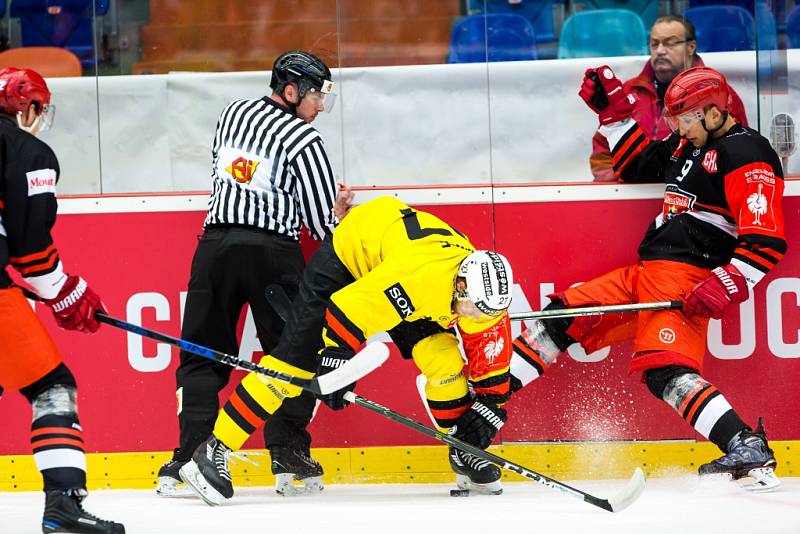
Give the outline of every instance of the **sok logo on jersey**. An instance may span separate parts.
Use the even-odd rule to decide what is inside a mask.
[[[389,300],[399,315],[404,319],[412,315],[415,309],[409,297],[400,283],[396,283],[384,291]]]

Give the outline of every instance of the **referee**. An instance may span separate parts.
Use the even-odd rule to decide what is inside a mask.
[[[283,322],[265,301],[265,287],[277,282],[292,299],[296,295],[304,264],[299,241],[300,225],[305,225],[314,239],[322,240],[350,209],[353,193],[343,186],[339,194],[321,135],[311,125],[319,112],[331,109],[334,96],[330,70],[321,60],[308,52],[290,51],[279,56],[273,65],[270,97],[232,101],[220,114],[212,146],[212,189],[203,231],[193,258],[182,326],[182,338],[230,354],[238,354],[237,323],[244,305],[249,303],[263,350],[268,354],[280,338]],[[191,459],[192,452],[211,434],[219,407],[218,394],[228,382],[233,368],[182,352],[176,375],[180,440],[171,460],[159,469],[157,493],[165,497],[192,493],[180,485],[179,468]],[[305,429],[313,414],[316,398],[306,391],[271,417],[265,426],[265,445],[270,451],[277,492],[285,495],[295,491],[291,480],[300,480],[308,491],[321,490],[322,467],[310,455],[311,436]]]

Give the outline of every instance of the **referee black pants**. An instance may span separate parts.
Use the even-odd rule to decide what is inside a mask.
[[[182,338],[236,356],[239,350],[236,329],[244,304],[249,304],[264,353],[270,353],[277,343],[284,323],[265,299],[265,288],[274,283],[280,285],[291,300],[296,296],[304,262],[299,243],[280,235],[256,229],[234,227],[208,228],[200,239],[193,259],[182,327]],[[228,384],[232,368],[182,351],[176,377],[179,405],[180,444],[173,457],[177,461],[188,461],[196,448],[211,435],[219,409],[218,393]],[[312,417],[316,401],[312,394],[305,392],[298,397],[288,399],[264,426],[265,448],[285,446],[307,450],[312,438],[305,428]]]

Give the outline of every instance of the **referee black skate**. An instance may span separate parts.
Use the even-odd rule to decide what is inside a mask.
[[[237,323],[244,305],[249,304],[263,350],[270,353],[280,335],[284,323],[264,298],[266,286],[278,283],[291,299],[295,296],[304,266],[299,240],[301,226],[306,226],[314,239],[323,240],[350,208],[353,193],[342,185],[337,196],[337,187],[322,138],[311,124],[321,111],[330,111],[335,96],[329,68],[317,56],[297,50],[282,54],[273,65],[270,96],[232,101],[220,113],[212,148],[212,189],[202,235],[199,239],[192,264],[182,327],[182,338],[230,354],[238,354]],[[179,469],[191,459],[192,452],[210,436],[219,410],[218,394],[228,383],[232,368],[182,351],[176,375],[180,440],[171,460],[159,469],[157,493],[163,496],[192,495],[181,483]],[[285,495],[305,490],[321,491],[323,468],[310,455],[311,436],[306,429],[317,401],[311,393],[290,400],[265,424],[265,446],[270,450],[278,493]]]

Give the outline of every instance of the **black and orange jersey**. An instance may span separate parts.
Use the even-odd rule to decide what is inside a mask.
[[[42,298],[54,298],[65,280],[59,256],[51,235],[57,212],[56,187],[60,170],[56,156],[48,145],[31,134],[19,128],[12,118],[0,117],[0,144],[2,173],[0,177],[0,267],[0,288],[10,287],[12,281],[6,269],[10,264],[21,274],[23,278]]]
[[[783,171],[779,158],[766,139],[755,130],[736,124],[724,135],[699,149],[675,133],[661,141],[650,141],[636,122],[602,127],[613,146],[612,153],[615,172],[625,182],[662,180],[666,183],[662,210],[647,230],[638,250],[641,260],[666,259],[711,268],[732,262],[745,276],[752,288],[786,253],[782,204],[784,185]]]

